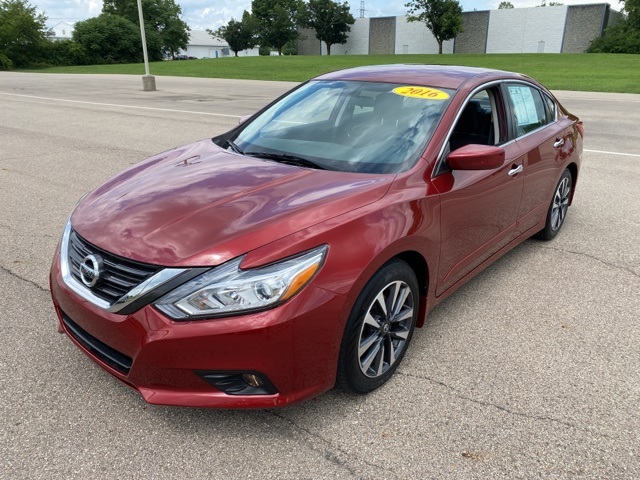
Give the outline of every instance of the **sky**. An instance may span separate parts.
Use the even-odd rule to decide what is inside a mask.
[[[175,0],[181,7],[183,13],[182,17],[191,28],[197,30],[216,29],[224,25],[232,18],[241,19],[243,11],[250,9],[251,0]],[[51,27],[61,21],[75,22],[99,15],[102,7],[102,0],[30,0],[31,5],[35,6],[49,18],[47,25]],[[407,10],[405,6],[406,0],[365,0],[365,17],[374,17],[405,15]],[[501,0],[459,0],[464,11],[496,9]],[[516,8],[527,7],[533,7],[540,4],[540,0],[510,0]],[[559,0],[566,5],[577,4],[606,3],[602,0]],[[351,0],[350,4],[352,13],[356,18],[360,16],[360,0]],[[620,1],[610,0],[613,9],[620,11],[623,7]]]

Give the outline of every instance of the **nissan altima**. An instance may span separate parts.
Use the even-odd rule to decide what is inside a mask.
[[[68,219],[51,268],[50,284],[60,330],[97,364],[154,404],[239,408],[280,406],[307,399],[338,385],[349,392],[365,394],[389,381],[408,349],[415,328],[423,326],[429,310],[510,249],[532,236],[550,241],[562,230],[579,175],[584,130],[581,120],[569,113],[545,87],[527,76],[495,70],[449,66],[393,65],[356,68],[323,75],[300,85],[222,135],[160,153],[124,171],[81,199]]]

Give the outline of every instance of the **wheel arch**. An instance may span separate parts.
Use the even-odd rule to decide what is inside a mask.
[[[415,274],[418,281],[419,293],[419,314],[416,325],[419,328],[423,326],[425,321],[427,305],[427,299],[429,284],[429,268],[426,259],[418,252],[414,250],[408,250],[398,253],[393,257],[401,260],[408,264]]]
[[[404,245],[404,248],[400,248],[396,245],[395,249],[388,249],[377,256],[361,273],[359,277],[353,284],[349,297],[355,300],[358,296],[368,281],[385,265],[395,259],[403,261],[410,267],[416,276],[418,282],[419,294],[419,312],[416,327],[421,328],[424,324],[428,306],[428,296],[430,281],[430,273],[429,263],[425,255],[411,245]]]
[[[572,186],[570,196],[569,205],[573,204],[572,203],[575,191],[575,187],[577,182],[578,174],[578,167],[576,163],[572,162],[568,164],[566,168],[570,171],[572,178]]]

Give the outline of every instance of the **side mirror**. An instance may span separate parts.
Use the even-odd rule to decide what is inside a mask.
[[[252,115],[246,115],[239,118],[238,125],[242,125],[244,123],[249,119],[250,119]]]
[[[495,169],[503,165],[505,158],[505,153],[504,149],[500,147],[475,144],[468,144],[450,153],[446,160],[447,165],[453,170],[486,170]]]

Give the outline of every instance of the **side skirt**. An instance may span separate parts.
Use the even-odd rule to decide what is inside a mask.
[[[490,257],[467,274],[456,283],[450,287],[439,296],[431,295],[427,298],[427,306],[423,322],[418,322],[421,327],[423,325],[429,311],[430,311],[456,291],[479,273],[492,264],[508,252],[532,236],[543,228],[546,220],[546,216],[541,222],[526,231],[514,239],[495,253]]]

